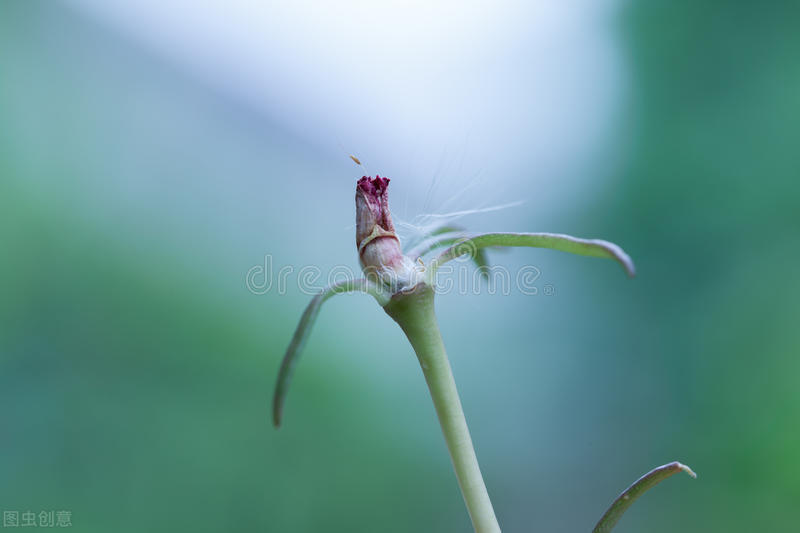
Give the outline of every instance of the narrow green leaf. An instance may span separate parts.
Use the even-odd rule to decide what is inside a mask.
[[[689,467],[678,462],[673,462],[654,469],[640,478],[618,496],[594,528],[592,533],[606,533],[610,532],[620,519],[625,512],[633,503],[637,499],[645,492],[663,480],[681,471],[685,472],[695,479],[697,476]]]
[[[472,258],[477,267],[480,274],[485,280],[489,281],[489,264],[488,259],[485,248],[481,248],[476,251]]]
[[[561,234],[543,233],[490,233],[473,237],[456,243],[449,248],[433,261],[431,268],[431,277],[439,266],[457,257],[467,254],[475,255],[482,249],[490,246],[523,247],[531,247],[548,248],[585,256],[615,259],[622,266],[630,277],[635,276],[635,267],[629,256],[616,244],[604,240],[594,239],[583,239]]]
[[[322,304],[328,299],[336,294],[347,292],[364,292],[373,296],[381,306],[385,306],[389,298],[376,284],[366,279],[344,281],[330,286],[314,296],[306,308],[302,316],[280,366],[273,399],[273,422],[276,428],[280,426],[282,417],[282,412],[285,399],[295,366],[309,336]]]

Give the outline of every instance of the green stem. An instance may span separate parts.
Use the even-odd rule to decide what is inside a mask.
[[[429,388],[462,493],[476,533],[498,533],[500,529],[481,474],[452,373],[434,311],[433,289],[423,282],[410,291],[396,294],[383,309],[401,326],[417,355]]]

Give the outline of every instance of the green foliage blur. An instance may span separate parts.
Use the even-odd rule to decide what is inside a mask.
[[[194,531],[347,532],[468,531],[470,526],[417,362],[400,332],[369,298],[345,295],[326,304],[297,372],[280,432],[269,424],[269,402],[279,361],[308,297],[296,290],[257,296],[245,290],[245,273],[270,253],[279,264],[356,264],[352,238],[352,163],[332,159],[122,38],[59,3],[2,1],[0,13],[0,510],[70,510],[75,531]],[[618,156],[588,210],[565,207],[555,220],[531,213],[528,227],[505,230],[566,232],[618,241],[636,260],[640,277],[629,282],[612,263],[542,251],[513,251],[489,259],[538,262],[557,292],[553,297],[445,295],[439,301],[441,325],[487,484],[504,531],[588,531],[617,494],[644,471],[675,459],[692,466],[699,478],[672,478],[638,501],[617,527],[620,533],[798,531],[800,491],[800,173],[800,4],[708,1],[626,3],[615,25],[631,83],[611,145]]]

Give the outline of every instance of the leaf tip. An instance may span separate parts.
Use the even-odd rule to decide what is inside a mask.
[[[629,255],[620,248],[615,246],[617,249],[614,254],[619,263],[621,264],[626,273],[629,278],[635,278],[637,273],[635,265],[633,261]]]
[[[276,396],[273,401],[272,418],[272,424],[275,429],[280,429],[282,421],[282,403],[279,397]]]
[[[685,472],[690,476],[695,479],[697,478],[697,474],[688,466],[679,462],[675,461],[674,465]]]

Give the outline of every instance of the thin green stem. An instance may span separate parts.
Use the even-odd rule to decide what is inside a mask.
[[[426,284],[420,284],[410,291],[395,294],[384,309],[402,328],[416,352],[434,404],[462,493],[476,533],[498,533],[500,529],[479,467],[454,380],[434,311],[432,288]]]

